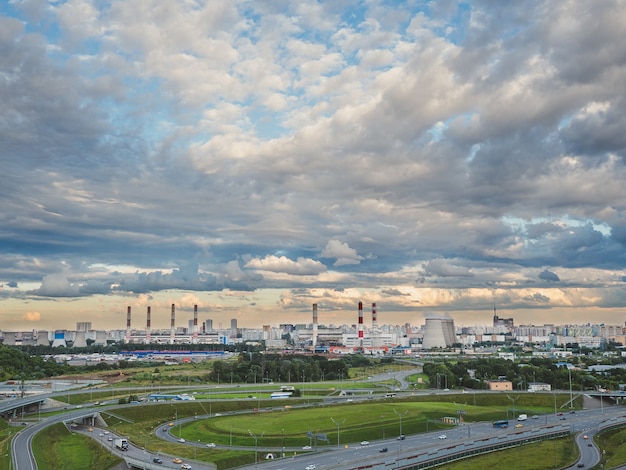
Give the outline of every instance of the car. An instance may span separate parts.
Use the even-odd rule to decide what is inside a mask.
[[[581,468],[585,466],[583,462],[579,462],[577,465],[578,468]]]
[[[153,460],[153,462],[159,464],[163,464],[163,460],[162,459],[158,457],[154,457]]]
[[[305,470],[315,470],[316,468],[317,467],[313,464],[311,464],[307,466],[306,465]]]
[[[388,452],[388,448],[386,447],[384,447],[380,449],[379,452],[382,453]]]
[[[363,442],[362,440],[360,444],[363,446],[369,445],[370,444],[369,441],[364,440]]]
[[[181,464],[183,463],[182,459],[178,458],[175,458],[171,461],[176,464]]]
[[[563,414],[564,413],[561,412],[557,413],[557,416],[563,416]]]
[[[515,427],[519,429],[519,428],[523,428],[523,424],[519,423],[521,424],[516,424],[516,425]]]
[[[172,422],[168,423],[169,428],[170,427],[173,427],[175,425],[173,424],[175,423]]]
[[[398,436],[397,440],[405,440],[406,436],[405,435],[402,435]]]
[[[588,439],[588,435],[583,435],[583,439],[587,440]]]
[[[438,439],[442,440],[447,438],[448,437],[444,434],[441,435],[440,436],[439,434]]]
[[[110,432],[108,431],[104,431],[105,436],[106,435],[110,434]]]
[[[181,465],[181,469],[187,470],[192,469],[192,466],[190,464],[184,463]]]
[[[93,432],[93,428],[90,427],[86,430],[89,432]]]
[[[216,447],[216,444],[214,443],[207,443],[206,446],[212,448]]]
[[[563,421],[567,419],[564,417],[560,417],[562,418],[558,418]]]
[[[99,437],[103,437],[104,435],[104,433],[99,433],[99,435],[98,433]]]
[[[303,446],[302,449],[305,450],[311,450],[312,448],[311,446],[307,445],[308,446]]]
[[[588,443],[588,447],[593,447],[592,443]]]
[[[113,437],[109,436],[107,440],[109,441],[113,441]]]
[[[182,443],[186,442],[184,438],[180,438],[179,437],[178,442]]]
[[[537,415],[533,415],[532,414],[531,419],[539,419],[539,416]]]

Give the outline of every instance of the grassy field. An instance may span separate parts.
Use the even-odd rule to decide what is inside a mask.
[[[601,462],[604,468],[608,469],[617,467],[626,463],[626,428],[620,428],[601,433],[596,436],[596,442],[600,448],[604,450]]]
[[[539,442],[531,445],[520,446],[516,448],[483,455],[436,467],[441,470],[481,470],[489,468],[527,470],[543,470],[564,468],[576,461],[578,453],[577,448],[572,438],[565,438]]]
[[[83,470],[87,468],[98,469],[108,469],[120,463],[121,459],[108,452],[90,438],[69,432],[63,424],[58,424],[47,428],[35,436],[33,446],[39,470],[54,470],[60,468],[67,470]],[[62,462],[62,468],[58,464]]]

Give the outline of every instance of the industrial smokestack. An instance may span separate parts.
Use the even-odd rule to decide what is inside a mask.
[[[126,337],[125,339],[126,343],[130,343],[131,331],[131,308],[129,305],[127,308],[126,333]]]
[[[192,343],[195,343],[194,344],[198,342],[198,306],[194,304],[193,330],[193,338]]]
[[[151,308],[149,305],[147,308],[146,333],[146,343],[149,344],[151,340]]]
[[[315,302],[313,305],[313,329],[312,342],[313,352],[315,352],[315,348],[317,343],[318,329],[318,314],[317,305]]]
[[[359,301],[358,306],[358,337],[362,343],[364,335],[363,324],[363,305],[361,301]]]
[[[170,344],[174,344],[175,334],[175,304],[171,304],[171,323],[170,340]]]
[[[377,326],[377,320],[376,303],[372,303],[372,329],[374,330]]]

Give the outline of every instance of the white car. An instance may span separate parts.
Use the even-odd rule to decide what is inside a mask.
[[[214,443],[207,443],[206,446],[212,448],[216,447],[216,444]]]
[[[363,446],[369,445],[370,444],[369,441],[364,440],[363,442],[362,440],[360,444]]]
[[[182,443],[186,442],[184,438],[180,438],[179,437],[178,442]]]
[[[192,469],[191,465],[186,463],[184,463],[181,465],[181,469],[188,470]]]
[[[306,467],[305,466],[305,470],[315,470],[316,468],[317,467],[313,464],[311,464]]]
[[[308,446],[303,446],[302,449],[305,450],[311,450],[312,448],[311,446],[307,445]]]
[[[444,434],[441,435],[440,436],[439,434],[438,439],[442,439],[442,440],[447,438],[448,437]]]

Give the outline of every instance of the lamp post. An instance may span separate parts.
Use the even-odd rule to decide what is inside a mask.
[[[393,409],[392,409],[394,412],[399,418],[400,426],[399,430],[400,432],[399,437],[401,438],[403,434],[402,431],[402,416],[404,416],[400,413],[394,408]]]
[[[255,441],[255,466],[256,466],[258,459],[258,439],[264,435],[264,431],[259,437],[250,430],[248,430],[251,437],[253,437]]]
[[[340,445],[340,426],[345,422],[345,418],[343,421],[339,422],[335,420],[335,419],[331,417],[331,421],[336,425],[338,430],[337,439],[337,447],[341,446]]]
[[[572,385],[571,370],[568,366],[569,383],[570,395],[570,408],[573,408],[573,402]]]

